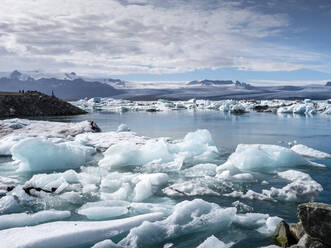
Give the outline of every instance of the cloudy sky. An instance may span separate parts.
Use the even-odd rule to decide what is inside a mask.
[[[231,79],[264,81],[268,82],[294,80],[314,81],[331,79],[331,34],[330,30],[331,16],[331,1],[325,0],[168,0],[2,0],[0,11],[0,71],[11,71],[15,69],[26,71],[37,69],[50,72],[69,72],[74,71],[79,74],[99,76],[104,75],[130,80],[147,81],[157,80],[175,81],[199,79]]]

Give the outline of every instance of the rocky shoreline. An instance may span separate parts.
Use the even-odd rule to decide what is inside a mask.
[[[298,216],[299,222],[296,224],[288,225],[285,221],[281,221],[278,225],[275,231],[273,238],[276,244],[282,247],[299,248],[326,248],[331,247],[331,205],[322,203],[311,202],[309,203],[303,203],[298,206]]]
[[[73,115],[86,114],[87,112],[73,105],[54,96],[50,96],[36,91],[28,91],[25,93],[4,93],[0,94],[0,118],[20,117],[33,116],[52,116],[69,115]]]

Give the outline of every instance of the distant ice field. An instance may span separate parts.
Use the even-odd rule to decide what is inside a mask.
[[[296,208],[298,203],[312,200],[331,203],[331,115],[324,113],[331,106],[325,101],[314,104],[309,101],[278,106],[272,112],[255,112],[247,103],[229,102],[217,105],[205,102],[203,107],[191,108],[187,102],[177,103],[173,106],[168,102],[136,105],[141,110],[132,110],[129,102],[100,106],[99,99],[94,99],[85,105],[90,114],[70,117],[53,117],[29,120],[16,119],[0,120],[2,135],[0,139],[0,238],[6,247],[209,247],[262,247],[272,244],[270,236],[281,218],[290,223],[296,222]],[[94,120],[101,129],[102,133],[93,133],[85,120]],[[147,110],[161,107],[162,111]],[[279,111],[283,107],[288,109]]]

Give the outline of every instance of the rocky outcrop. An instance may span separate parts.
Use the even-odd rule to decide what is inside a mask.
[[[300,221],[296,224],[289,226],[286,222],[282,221],[278,224],[273,237],[276,244],[282,247],[301,248],[331,248],[331,205],[322,203],[312,203],[306,203],[298,205],[298,217]]]
[[[33,116],[49,116],[70,115],[74,115],[85,114],[85,111],[65,101],[61,100],[54,96],[49,96],[39,92],[35,91],[28,91],[25,93],[9,94],[0,94],[0,118],[16,117]]]
[[[298,241],[292,233],[291,233],[289,225],[284,221],[281,221],[277,226],[275,231],[274,234],[274,239],[276,244],[282,247],[288,247],[292,245],[297,244]]]
[[[316,239],[327,245],[331,246],[331,205],[327,204],[319,203],[307,203],[299,205],[298,210],[298,216],[302,223],[303,228],[306,234],[307,234],[311,237]]]

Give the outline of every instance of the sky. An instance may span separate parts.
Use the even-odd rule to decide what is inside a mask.
[[[227,79],[269,84],[289,82],[294,84],[299,82],[310,83],[331,80],[331,0],[92,0],[2,0],[0,11],[0,71],[12,71],[16,69],[21,71],[40,70],[47,72],[75,72],[80,75],[119,78],[130,81],[184,81],[208,79]]]

